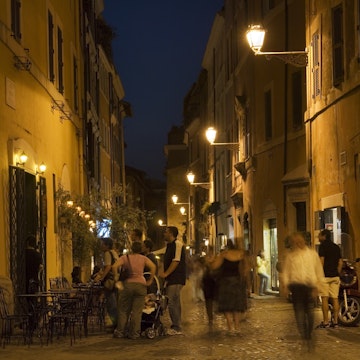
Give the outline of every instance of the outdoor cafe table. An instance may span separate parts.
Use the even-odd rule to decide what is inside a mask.
[[[41,338],[48,323],[49,318],[49,314],[60,313],[64,308],[69,307],[76,302],[78,302],[77,311],[81,312],[82,320],[83,318],[84,336],[88,336],[88,316],[93,311],[92,307],[94,303],[94,297],[99,295],[103,291],[103,287],[97,284],[91,283],[87,284],[74,286],[73,288],[55,289],[50,289],[45,292],[40,292],[32,294],[21,294],[17,295],[19,299],[26,299],[27,301],[22,301],[21,305],[30,316],[31,328],[32,334],[37,329],[37,336]]]

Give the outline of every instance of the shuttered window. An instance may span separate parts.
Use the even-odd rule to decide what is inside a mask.
[[[313,34],[312,39],[312,76],[313,74],[312,81],[312,97],[315,98],[321,94],[321,66],[320,68],[321,62],[321,51],[320,36],[319,32],[317,32]]]
[[[20,12],[21,4],[20,0],[12,0],[11,3],[11,27],[12,35],[16,40],[20,40],[21,39],[21,35],[20,16]]]
[[[49,78],[51,82],[54,82],[55,78],[54,67],[54,35],[53,30],[54,26],[53,21],[53,17],[50,11],[48,13],[48,47],[49,67]]]

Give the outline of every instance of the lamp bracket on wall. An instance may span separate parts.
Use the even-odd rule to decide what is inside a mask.
[[[21,70],[30,71],[32,63],[31,62],[26,56],[14,56],[14,66],[19,70]]]
[[[53,100],[52,104],[51,106],[52,110],[57,110],[61,113],[60,118],[61,121],[66,120],[70,120],[72,119],[72,115],[70,111],[66,111],[65,108],[65,103],[61,100]]]
[[[255,55],[263,55],[265,56],[267,60],[271,60],[271,58],[276,58],[288,64],[290,64],[297,67],[306,67],[308,63],[308,56],[307,51],[303,51],[283,52],[262,52],[260,51],[255,53]]]

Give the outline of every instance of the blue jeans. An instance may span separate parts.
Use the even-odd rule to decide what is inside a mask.
[[[181,306],[180,295],[183,285],[179,284],[176,284],[172,285],[167,285],[166,290],[166,294],[168,298],[169,302],[168,305],[169,313],[171,320],[172,323],[171,328],[172,328],[178,331],[181,330]]]
[[[268,289],[270,277],[269,275],[261,273],[258,273],[258,274],[260,278],[259,294],[264,294]]]

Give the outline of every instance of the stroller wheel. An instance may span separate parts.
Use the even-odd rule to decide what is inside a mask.
[[[155,329],[151,328],[147,328],[145,331],[145,333],[146,337],[150,339],[154,339],[156,337],[156,333]]]

